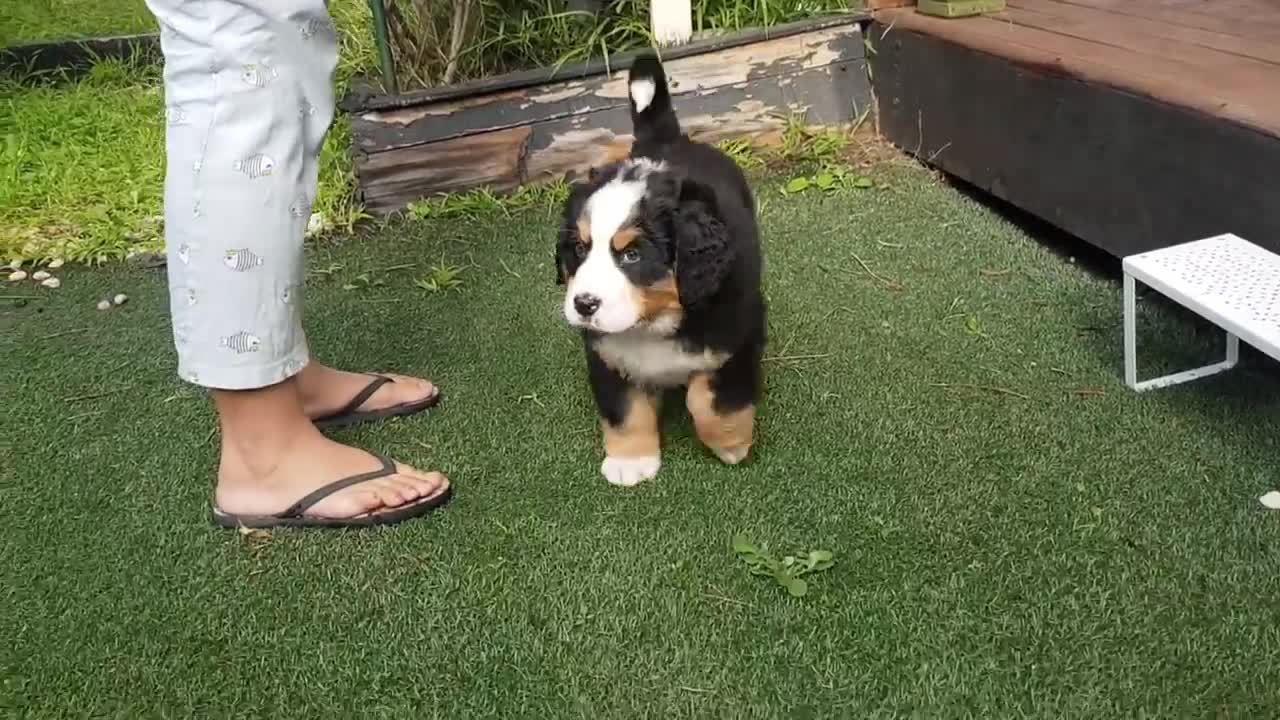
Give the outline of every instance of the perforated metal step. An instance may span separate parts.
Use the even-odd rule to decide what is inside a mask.
[[[1280,359],[1280,256],[1233,234],[1228,233],[1124,258],[1125,375],[1127,385],[1138,391],[1171,385],[1207,376],[1234,367],[1238,358],[1238,341],[1242,339],[1273,358]],[[1140,382],[1136,379],[1136,282],[1141,282],[1209,320],[1226,332],[1227,356],[1224,361],[1200,368]]]

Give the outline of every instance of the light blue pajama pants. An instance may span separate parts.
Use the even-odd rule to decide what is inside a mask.
[[[307,365],[309,351],[301,320],[304,277],[303,241],[317,187],[319,154],[334,111],[333,73],[338,59],[337,40],[324,0],[145,0],[159,22],[164,62],[167,164],[164,197],[165,235],[173,336],[180,376],[191,383],[220,390],[261,388],[287,379]]]

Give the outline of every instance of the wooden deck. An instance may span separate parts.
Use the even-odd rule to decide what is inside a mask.
[[[878,11],[869,35],[875,50],[872,64],[881,128],[892,141],[946,171],[1028,211],[1117,256],[1231,231],[1280,253],[1280,0],[1008,0],[1009,11],[989,16],[950,20],[923,16],[910,7]]]

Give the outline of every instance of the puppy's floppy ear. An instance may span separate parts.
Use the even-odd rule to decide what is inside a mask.
[[[676,281],[681,304],[688,308],[694,307],[711,297],[720,287],[732,264],[732,248],[712,188],[685,178],[678,188],[678,203],[674,211],[675,261]]]
[[[560,222],[556,237],[554,259],[557,285],[564,285],[566,281],[564,262],[566,258],[564,256],[565,248],[572,245],[574,228],[578,216],[591,190],[591,183],[574,182],[570,184],[569,194],[562,204]],[[597,172],[596,168],[591,168],[592,173]]]

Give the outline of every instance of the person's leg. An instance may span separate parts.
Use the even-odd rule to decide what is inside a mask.
[[[308,71],[298,76],[300,99],[298,113],[306,151],[303,155],[303,185],[312,192],[300,196],[290,207],[290,214],[306,225],[314,208],[321,152],[334,116],[335,101],[332,77],[338,58],[337,34],[331,20],[320,1],[293,0],[293,12],[283,19],[297,31],[285,39],[294,46],[296,56],[305,59]],[[305,413],[313,419],[329,416],[344,408],[367,388],[373,379],[367,374],[344,371],[321,364],[312,358],[296,378]],[[358,406],[358,410],[368,412],[401,406],[419,406],[434,398],[439,389],[424,379],[381,373],[395,382],[381,384]]]
[[[350,476],[375,473],[384,463],[368,453],[327,440],[312,423],[304,403],[324,395],[321,385],[340,386],[333,371],[311,364],[302,325],[303,237],[316,187],[316,160],[333,107],[332,94],[316,90],[328,82],[337,57],[333,37],[322,34],[328,19],[322,0],[297,0],[253,6],[221,0],[192,3],[179,0],[147,0],[161,25],[168,115],[165,211],[171,315],[181,378],[212,390],[223,434],[216,503],[220,515],[269,515],[283,511],[314,491]],[[443,476],[397,465],[373,477],[343,487],[297,511],[310,517],[348,517],[442,497],[449,487]],[[424,389],[408,382],[391,384],[402,394]],[[299,376],[310,380],[305,399]]]

